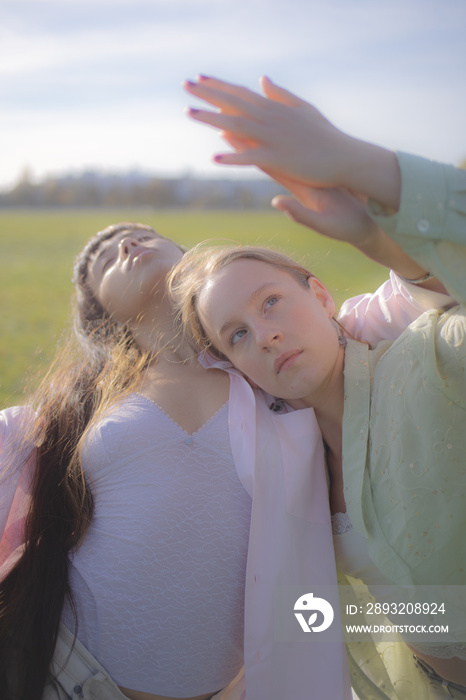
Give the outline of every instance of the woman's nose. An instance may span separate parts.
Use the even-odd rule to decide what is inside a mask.
[[[275,328],[271,328],[264,324],[256,329],[256,341],[258,346],[262,349],[269,349],[271,346],[280,341],[281,337],[281,332]]]
[[[127,236],[120,240],[119,247],[119,255],[124,258],[128,257],[132,250],[137,247],[139,243],[137,239],[130,236]]]

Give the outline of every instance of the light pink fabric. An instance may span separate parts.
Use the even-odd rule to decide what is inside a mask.
[[[25,435],[29,433],[34,416],[33,410],[26,407],[13,407],[0,412],[0,534],[0,580],[8,573],[21,553],[24,540],[24,523],[29,507],[29,491],[35,463],[33,447],[25,442]]]
[[[230,430],[232,450],[239,473],[246,488],[253,482],[253,500],[246,581],[245,634],[245,672],[247,697],[257,700],[277,700],[288,697],[298,700],[306,700],[310,697],[350,699],[351,692],[343,639],[309,646],[305,643],[275,641],[274,607],[279,589],[304,586],[306,590],[313,584],[337,585],[322,441],[312,409],[282,414],[271,412],[263,394],[253,391],[244,379],[232,369],[230,397]],[[334,627],[341,625],[336,610]]]
[[[425,311],[432,308],[439,308],[452,302],[452,297],[425,289],[415,285],[405,283],[391,270],[389,280],[382,284],[374,294],[365,294],[354,297],[344,302],[338,316],[340,323],[353,335],[374,345],[381,340],[395,340],[409,324]]]

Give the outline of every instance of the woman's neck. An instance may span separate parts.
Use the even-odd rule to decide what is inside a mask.
[[[295,408],[313,407],[323,438],[329,450],[336,455],[341,455],[343,410],[344,406],[344,366],[345,350],[341,347],[333,370],[324,387],[320,389],[318,393],[297,401],[289,401],[290,405]]]
[[[173,308],[170,304],[157,306],[138,318],[137,323],[130,324],[131,331],[139,347],[154,357],[154,361],[158,364],[179,364],[188,363],[196,359],[196,353],[191,344],[183,333]]]
[[[329,496],[331,513],[346,512],[343,484],[342,459],[342,431],[344,400],[344,366],[345,350],[341,347],[334,369],[324,387],[319,391],[319,395],[305,398],[298,402],[289,401],[290,405],[295,408],[313,407],[315,414],[326,448],[326,460],[330,485]]]
[[[324,440],[330,453],[337,458],[341,458],[342,446],[342,427],[343,413],[344,393],[343,382],[341,387],[335,387],[334,392],[330,400],[323,406],[314,408],[315,415]]]
[[[331,389],[327,394],[327,400],[315,407],[315,415],[320,428],[326,449],[326,460],[330,484],[329,495],[331,514],[346,512],[346,506],[345,502],[342,463],[342,430],[344,403],[344,350],[341,350],[338,366],[338,371],[334,377]]]

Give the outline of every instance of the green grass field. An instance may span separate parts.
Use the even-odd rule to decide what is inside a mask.
[[[243,212],[235,211],[207,212],[185,211],[157,212],[152,210],[126,211],[115,210],[75,211],[4,211],[0,212],[0,309],[0,408],[23,402],[24,387],[47,366],[54,354],[58,338],[68,325],[72,287],[70,280],[73,260],[88,238],[106,225],[124,220],[139,221],[151,225],[161,233],[189,247],[202,240],[211,239],[216,243],[224,241],[266,245],[281,249],[305,262],[324,282],[332,292],[338,305],[347,297],[375,289],[386,277],[386,271],[362,257],[348,246],[328,241],[291,222],[279,212]]]

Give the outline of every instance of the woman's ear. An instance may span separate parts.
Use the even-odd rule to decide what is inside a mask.
[[[315,277],[311,277],[309,280],[309,286],[314,295],[328,313],[330,318],[334,315],[335,311],[335,305],[334,301],[332,297],[324,285]]]

